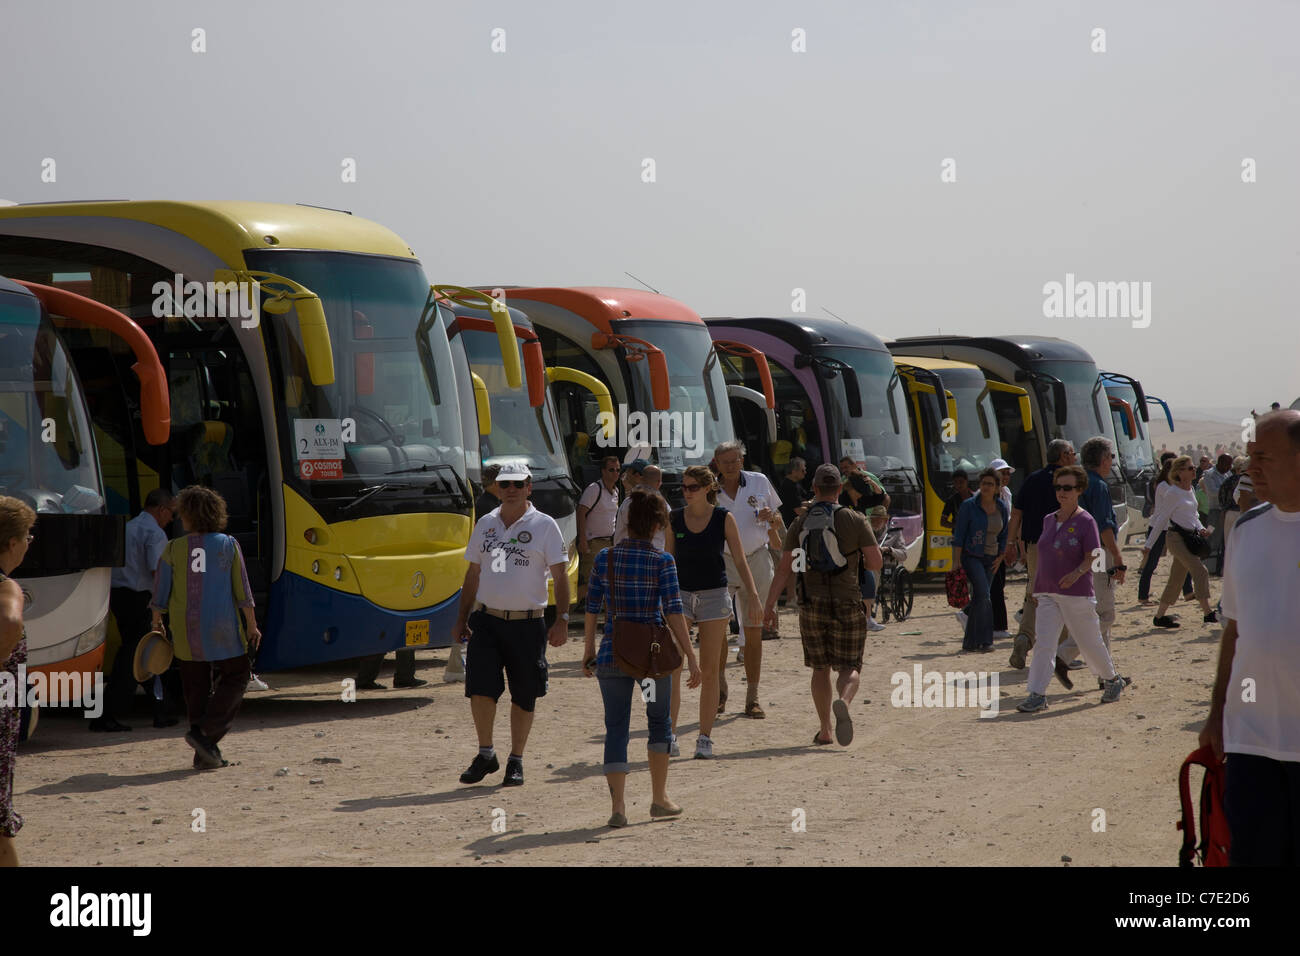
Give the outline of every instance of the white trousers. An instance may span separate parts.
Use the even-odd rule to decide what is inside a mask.
[[[1109,681],[1117,676],[1113,663],[1102,637],[1094,599],[1086,596],[1076,596],[1039,592],[1034,595],[1038,599],[1037,614],[1037,638],[1030,665],[1028,688],[1031,693],[1044,695],[1053,675],[1057,650],[1063,627],[1068,627],[1085,661],[1096,677]]]

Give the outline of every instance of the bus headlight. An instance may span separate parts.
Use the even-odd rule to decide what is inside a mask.
[[[321,571],[320,560],[316,560],[312,562],[311,566],[313,574],[319,574]]]
[[[102,645],[105,641],[107,628],[107,617],[77,636],[74,652],[72,656],[76,657],[89,652]]]
[[[336,566],[334,573],[334,579],[337,581],[341,581],[343,576],[343,570],[341,566]]]

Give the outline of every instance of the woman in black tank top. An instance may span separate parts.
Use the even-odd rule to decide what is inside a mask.
[[[711,733],[715,719],[725,706],[726,689],[723,675],[727,656],[727,625],[730,615],[730,599],[723,555],[724,545],[738,558],[736,566],[751,607],[759,607],[755,584],[747,562],[735,519],[726,508],[716,506],[717,494],[714,475],[706,466],[692,466],[684,471],[682,487],[687,503],[685,507],[673,510],[670,515],[670,533],[665,537],[666,550],[677,562],[679,586],[687,619],[696,623],[699,633],[699,662],[702,673],[699,730],[696,758],[709,759],[713,757]],[[673,724],[677,723],[678,681],[674,681]]]

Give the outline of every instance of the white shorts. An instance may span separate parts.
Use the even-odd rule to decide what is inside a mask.
[[[758,601],[758,607],[755,612],[755,617],[761,619],[763,610],[774,575],[775,569],[769,548],[764,545],[745,556],[754,580]],[[739,622],[743,627],[750,616],[740,576],[729,554],[724,553],[728,590],[736,599]]]

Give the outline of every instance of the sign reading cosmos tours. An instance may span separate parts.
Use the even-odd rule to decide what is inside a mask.
[[[294,440],[300,475],[304,479],[311,480],[341,478],[344,453],[341,422],[336,419],[297,419],[294,423],[295,435]]]

